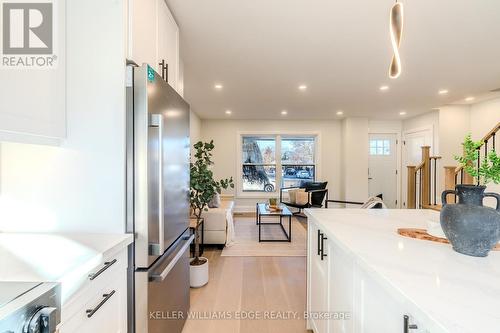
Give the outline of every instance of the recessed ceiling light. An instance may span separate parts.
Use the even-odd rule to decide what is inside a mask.
[[[470,96],[470,97],[465,98],[465,101],[470,102],[476,99],[475,98],[475,97]]]
[[[299,90],[303,91],[307,89],[307,86],[305,85],[299,85],[298,88]]]
[[[345,113],[341,110],[340,110],[336,112],[336,115],[340,116],[344,114]]]
[[[227,115],[231,115],[232,113],[232,111],[230,110],[226,110],[225,113]]]
[[[387,91],[389,88],[389,86],[385,85],[382,86],[378,89],[382,91]]]
[[[223,88],[223,85],[219,84],[215,84],[214,87],[215,89],[220,90]]]
[[[446,89],[442,89],[441,91],[440,89],[438,93],[441,95],[449,94],[447,93],[450,92]]]
[[[402,111],[398,113],[400,114],[399,115],[403,116],[407,114],[407,112],[406,111]]]
[[[285,110],[282,110],[281,113],[281,115],[286,115],[289,113]]]

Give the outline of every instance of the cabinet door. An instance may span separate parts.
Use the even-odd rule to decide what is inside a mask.
[[[329,311],[328,300],[329,289],[328,264],[328,257],[324,257],[321,261],[321,257],[318,253],[321,235],[317,232],[323,233],[315,224],[309,225],[311,230],[310,237],[310,279],[309,283],[310,301],[309,313],[311,326],[315,333],[324,333],[328,332],[328,319],[322,316]],[[328,255],[328,243],[324,243],[324,253]]]
[[[3,61],[10,60],[8,65],[1,65],[0,72],[0,139],[11,139],[16,141],[25,140],[36,143],[48,142],[52,139],[64,138],[66,134],[66,11],[65,1],[59,1],[53,8],[53,16],[52,53],[43,55],[29,54],[29,48],[33,46],[31,38],[24,44],[22,31],[20,36],[16,36],[21,32],[16,30],[13,35],[21,39],[22,46],[27,50],[19,51],[19,54],[3,54]],[[13,11],[4,13],[6,16],[11,12],[14,18]],[[47,19],[44,13],[41,20]],[[44,46],[45,40],[39,40]],[[38,38],[34,33],[31,37]]]
[[[372,275],[357,266],[355,274],[355,298],[358,303],[355,315],[356,331],[367,333],[398,333],[403,332],[403,317],[405,313],[405,306],[404,302],[395,298],[380,282],[375,280]]]
[[[329,254],[330,268],[329,277],[330,291],[329,295],[330,299],[330,310],[336,317],[330,321],[330,328],[332,332],[346,333],[354,331],[354,310],[353,306],[354,292],[354,262],[351,256],[333,244],[329,249]]]
[[[131,59],[141,66],[145,62],[154,68],[157,68],[156,55],[157,25],[156,0],[132,0],[130,9],[131,13],[131,24],[130,28],[131,32]]]
[[[177,85],[179,73],[179,29],[171,13],[164,0],[157,0],[158,29],[157,34],[157,60],[155,66],[158,73],[162,73],[161,63],[163,59],[168,65],[168,83],[178,92],[178,87]]]

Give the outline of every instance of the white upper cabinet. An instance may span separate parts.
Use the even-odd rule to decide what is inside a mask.
[[[177,85],[179,78],[179,30],[175,21],[164,0],[157,0],[158,27],[157,36],[157,72],[161,74],[162,72],[161,64],[163,60],[168,66],[168,82],[172,87],[178,91],[178,87]]]
[[[131,53],[130,58],[140,65],[146,63],[156,69],[156,51],[157,29],[157,0],[134,0],[130,2],[131,19],[129,27],[131,35]]]
[[[157,71],[161,76],[167,76],[167,70],[162,68],[162,60],[168,67],[168,83],[175,89],[182,92],[182,87],[179,87],[179,29],[171,13],[164,0],[132,0],[130,10],[130,25],[129,29],[131,34],[129,52],[129,58],[139,64],[147,63]]]
[[[10,29],[10,40],[2,40],[2,45],[7,46],[0,51],[1,60],[0,77],[0,140],[5,139],[33,142],[64,138],[66,134],[66,44],[65,1],[60,1],[51,8],[40,7],[36,4],[26,4],[34,8],[4,8],[4,16],[9,18],[9,25],[3,26]],[[23,29],[18,29],[24,22],[19,15],[23,11],[42,20],[42,24],[46,24],[51,34],[41,34],[37,35],[30,31],[30,38],[25,38]]]

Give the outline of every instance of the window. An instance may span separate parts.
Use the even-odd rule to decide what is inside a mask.
[[[274,192],[276,185],[275,177],[276,169],[276,138],[256,137],[243,137],[242,144],[242,190],[246,192]]]
[[[283,136],[279,135],[269,136],[258,136],[242,136],[241,145],[241,191],[246,192],[275,192],[281,187],[297,186],[306,181],[311,181],[315,180],[316,169],[315,162],[315,137],[291,136]]]
[[[390,147],[390,140],[370,140],[370,148],[369,146],[370,151],[370,155],[389,155],[391,154]]]
[[[295,138],[286,137],[281,139],[281,160],[282,170],[281,187],[299,186],[304,181],[313,181],[315,178],[314,151],[315,149],[314,138],[309,137]]]

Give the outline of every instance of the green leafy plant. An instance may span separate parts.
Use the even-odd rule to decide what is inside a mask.
[[[463,142],[464,152],[463,156],[455,156],[455,160],[457,160],[463,168],[466,173],[478,180],[480,184],[487,184],[491,182],[498,184],[500,183],[500,156],[493,150],[488,153],[479,164],[477,163],[479,158],[480,149],[483,144],[483,141],[473,141],[470,134],[468,134]]]
[[[194,144],[194,162],[190,162],[190,204],[193,214],[199,222],[203,211],[208,210],[208,204],[215,195],[221,193],[222,189],[234,188],[234,183],[232,177],[228,179],[222,179],[218,181],[214,180],[213,173],[210,167],[213,165],[212,158],[212,152],[215,147],[213,141],[205,142],[200,141]],[[199,236],[197,232],[196,236],[195,247],[195,258],[192,262],[192,265],[200,264],[199,253]]]

